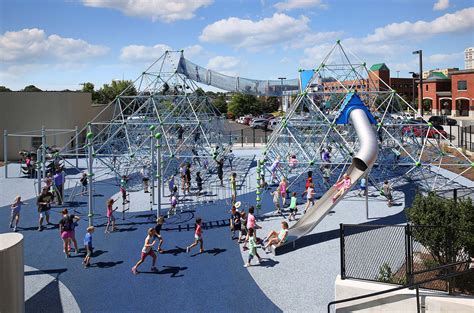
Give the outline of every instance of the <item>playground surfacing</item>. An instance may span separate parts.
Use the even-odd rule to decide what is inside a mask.
[[[105,200],[118,192],[114,178],[106,178],[95,185],[96,195],[95,199],[97,216],[95,220],[97,227],[94,237],[95,254],[90,269],[84,269],[81,263],[83,254],[66,259],[62,251],[61,241],[57,227],[49,226],[42,232],[37,231],[37,213],[32,179],[18,178],[4,179],[2,170],[0,181],[1,187],[0,232],[8,232],[9,204],[12,195],[21,194],[28,204],[23,207],[19,230],[25,237],[25,265],[39,270],[28,275],[50,275],[66,287],[82,312],[140,312],[154,309],[165,312],[239,312],[248,310],[262,312],[296,311],[301,312],[323,312],[327,303],[334,299],[334,280],[339,272],[339,256],[338,233],[339,223],[357,223],[396,224],[405,222],[404,205],[413,196],[414,188],[408,185],[406,190],[396,192],[397,205],[389,209],[382,198],[375,196],[369,199],[369,219],[366,218],[365,201],[351,192],[315,230],[303,241],[303,248],[278,256],[259,252],[265,259],[260,266],[244,268],[243,264],[247,255],[235,241],[230,239],[229,227],[221,222],[227,220],[229,207],[223,191],[221,198],[208,203],[200,202],[189,206],[195,206],[168,220],[163,227],[165,253],[158,255],[158,273],[149,272],[151,260],[147,260],[142,267],[143,272],[135,277],[129,270],[138,259],[147,228],[152,226],[150,210],[126,212],[124,221],[117,213],[119,231],[111,234],[104,234],[105,210]],[[55,284],[49,284],[31,297],[27,310],[38,312],[61,312],[71,298],[63,299]],[[204,230],[205,253],[200,254],[197,249],[186,255],[185,247],[193,241],[193,229],[187,230],[187,224],[192,225],[196,216],[202,217],[205,222],[214,222],[213,226]],[[263,197],[259,236],[278,228],[282,217],[274,215],[270,196],[267,192]],[[85,233],[87,197],[78,195],[76,202],[82,205],[76,208],[82,218],[75,234],[80,244]],[[238,195],[245,210],[255,197],[253,192]],[[52,222],[58,223],[62,207],[53,207],[52,212]],[[251,157],[257,151],[236,151],[236,157]],[[144,206],[138,203],[134,207],[145,207],[149,200],[147,194],[142,193]],[[254,182],[254,172],[249,170],[249,181]],[[31,288],[34,280],[26,280],[27,288]],[[181,230],[175,228],[181,224]]]

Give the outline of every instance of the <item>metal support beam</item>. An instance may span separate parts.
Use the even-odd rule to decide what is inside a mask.
[[[4,162],[5,178],[8,178],[8,142],[8,131],[6,130],[4,130]]]
[[[42,168],[42,177],[45,178],[46,176],[46,168],[45,164],[46,160],[46,136],[45,127],[44,125],[42,126],[41,135],[42,142],[41,149]]]
[[[79,166],[78,162],[79,154],[79,133],[78,126],[75,126],[75,150],[76,168],[80,167]]]
[[[94,176],[93,169],[93,137],[89,126],[89,131],[87,135],[87,139],[88,163],[88,176],[89,180],[88,185],[88,216],[89,226],[93,226],[93,217],[94,213],[93,202],[93,179],[94,181],[93,174]]]

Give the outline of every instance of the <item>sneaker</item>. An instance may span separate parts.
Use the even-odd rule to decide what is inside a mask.
[[[85,270],[86,269],[90,267],[91,266],[90,263],[88,263],[84,265]]]
[[[15,232],[17,232],[17,227],[14,227],[13,230]]]
[[[13,228],[13,224],[11,224],[10,223],[9,228]]]
[[[41,231],[39,232],[43,231],[43,229],[40,225],[40,227],[38,227],[38,231]]]
[[[136,275],[138,272],[135,266],[134,267],[133,266],[131,270],[134,275]]]
[[[189,253],[190,250],[188,246],[186,249],[186,253]]]
[[[202,249],[200,249],[200,253],[204,253],[204,250]]]
[[[248,264],[244,264],[245,269],[246,268],[250,266],[250,264],[246,263]]]
[[[258,259],[256,262],[257,265],[260,265],[261,263],[260,259],[259,261]]]

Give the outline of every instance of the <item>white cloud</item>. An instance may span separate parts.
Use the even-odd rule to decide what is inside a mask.
[[[463,61],[464,53],[462,52],[454,52],[456,53],[446,54],[434,54],[427,57],[427,61],[432,64],[434,65],[438,64],[447,63],[458,61]]]
[[[146,18],[150,18],[154,21],[161,20],[165,22],[170,22],[178,20],[187,20],[193,18],[195,15],[195,11],[202,7],[205,7],[213,3],[213,0],[82,0],[85,6],[116,9],[129,16]]]
[[[288,0],[286,1],[279,2],[274,5],[274,6],[277,10],[282,11],[287,11],[295,9],[301,9],[313,7],[319,7],[324,9],[328,6],[324,4],[322,0]]]
[[[434,10],[438,11],[439,10],[444,10],[448,8],[450,4],[449,1],[450,0],[439,0],[434,4],[433,9]]]
[[[328,31],[330,32],[325,32],[307,33],[303,36],[292,42],[291,41],[290,48],[302,48],[310,46],[324,43],[329,42],[334,42],[342,36],[345,33],[341,31]]]
[[[127,62],[153,62],[159,58],[167,51],[176,50],[165,44],[157,44],[153,46],[136,45],[132,45],[126,46],[121,49],[120,60]],[[184,48],[184,54],[187,58],[195,56],[202,52],[203,48],[199,45],[193,45]]]
[[[109,50],[107,47],[99,45],[93,45],[81,39],[65,38],[55,34],[46,37],[44,30],[34,28],[30,29],[24,29],[20,31],[9,31],[0,36],[0,61],[9,62],[25,62],[27,61],[37,63],[49,59],[53,59],[70,62],[74,62],[88,58],[92,58],[106,54]]]
[[[200,40],[204,42],[223,43],[229,44],[238,48],[244,48],[257,50],[274,44],[283,43],[293,39],[309,29],[308,25],[309,21],[308,17],[302,16],[299,18],[294,18],[284,14],[279,13],[275,13],[272,17],[266,18],[256,21],[232,17],[218,21],[205,27],[200,36]]]
[[[210,59],[209,60],[207,64],[207,68],[221,73],[227,75],[233,76],[237,75],[237,68],[240,64],[240,60],[238,58],[230,56],[217,56]]]
[[[422,20],[413,23],[407,21],[400,23],[393,23],[376,29],[373,34],[369,35],[365,38],[366,42],[377,42],[395,39],[407,39],[417,37],[429,36],[438,34],[458,32],[471,30],[474,25],[474,7],[470,7],[451,14],[447,14],[428,22]]]

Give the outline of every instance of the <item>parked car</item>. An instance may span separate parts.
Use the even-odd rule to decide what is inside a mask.
[[[433,127],[428,127],[427,122],[421,119],[422,120],[414,119],[409,120],[409,124],[414,124],[412,125],[403,126],[402,131],[403,135],[406,135],[412,133],[417,137],[423,137],[427,136],[429,138],[440,138],[440,136],[447,138],[448,136],[441,125],[433,125]]]
[[[274,130],[281,121],[281,118],[274,118],[276,119],[271,119],[268,124],[268,128],[272,130]]]
[[[273,114],[267,113],[265,113],[259,116],[260,119],[265,119],[270,120],[275,118]]]
[[[444,125],[453,126],[457,125],[457,121],[454,119],[450,118],[446,116],[431,116],[428,121],[429,122],[430,122],[434,125]]]
[[[246,125],[250,125],[250,124],[253,119],[253,117],[251,116],[247,116],[243,117],[243,122],[242,124]]]
[[[269,122],[267,119],[258,119],[256,118],[255,120],[254,118],[250,124],[250,127],[257,129],[258,128],[263,129],[267,129]]]

